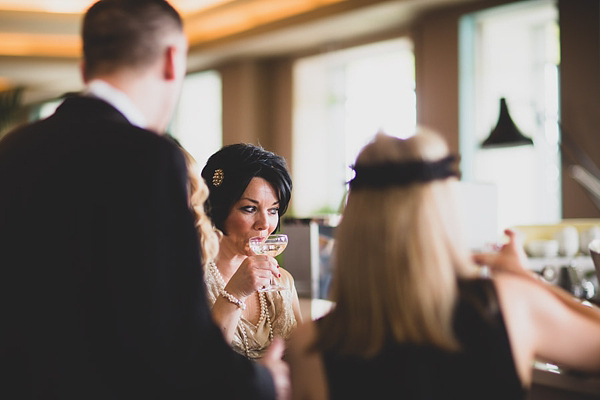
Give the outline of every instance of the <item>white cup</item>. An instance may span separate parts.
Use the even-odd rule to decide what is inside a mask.
[[[600,239],[600,226],[594,226],[589,229],[585,231],[580,234],[580,251],[585,254],[590,254],[589,245],[596,239]]]
[[[567,226],[555,234],[555,238],[559,244],[559,254],[566,257],[573,257],[578,253],[579,249],[579,236],[578,232],[576,228],[572,226]]]
[[[558,256],[559,244],[557,240],[532,240],[525,245],[525,249],[527,253],[530,257],[540,257],[549,258]]]

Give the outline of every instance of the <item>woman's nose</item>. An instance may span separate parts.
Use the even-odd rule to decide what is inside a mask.
[[[267,213],[259,212],[257,215],[254,226],[255,229],[260,231],[265,230],[268,228],[268,218],[266,214]]]

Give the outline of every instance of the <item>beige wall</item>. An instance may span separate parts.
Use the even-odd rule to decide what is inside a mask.
[[[440,12],[428,16],[419,22],[413,31],[412,37],[414,44],[416,79],[417,107],[417,124],[431,128],[444,135],[453,153],[458,153],[459,149],[458,134],[459,130],[458,107],[458,14],[454,12]]]
[[[217,68],[221,74],[223,85],[223,145],[239,142],[244,142],[262,145],[265,149],[276,152],[291,162],[292,148],[292,59],[283,58],[277,59],[235,61]]]
[[[266,89],[262,81],[262,69],[259,60],[242,60],[227,64],[218,68],[222,79],[223,117],[223,144],[229,144],[237,142],[244,142],[256,144],[265,142],[265,123],[264,101]]]
[[[592,160],[594,164],[600,167],[600,2],[585,0],[559,0],[559,12],[561,28],[561,115],[563,135],[569,135]],[[563,167],[563,217],[568,218],[599,217],[600,213],[581,186],[570,177],[567,170]],[[564,161],[568,159],[563,155]]]

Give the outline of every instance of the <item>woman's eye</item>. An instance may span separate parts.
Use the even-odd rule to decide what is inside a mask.
[[[269,214],[272,215],[278,215],[279,209],[280,208],[271,208],[273,209],[269,209]]]
[[[254,206],[245,206],[240,209],[244,212],[251,213],[255,211],[256,209],[256,207]]]

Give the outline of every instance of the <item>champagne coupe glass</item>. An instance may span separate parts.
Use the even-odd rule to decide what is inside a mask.
[[[282,253],[286,247],[288,242],[288,237],[284,234],[274,234],[267,237],[253,237],[249,239],[249,248],[257,255],[263,254],[274,257]],[[258,290],[260,292],[268,292],[286,290],[287,288],[274,282],[274,278],[271,278],[270,285]]]

